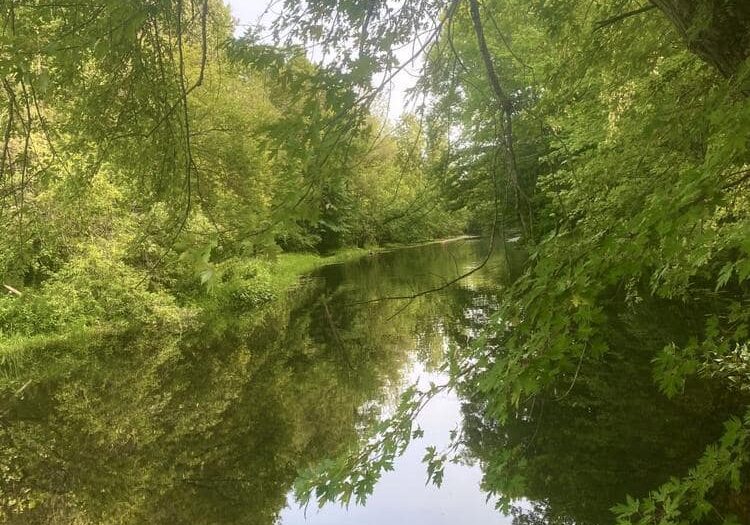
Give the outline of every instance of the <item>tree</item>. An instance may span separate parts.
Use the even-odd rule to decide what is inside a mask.
[[[689,48],[727,77],[732,77],[739,73],[742,66],[750,54],[750,8],[746,2],[738,1],[702,0],[697,2],[686,0],[652,0],[654,4],[664,13],[687,43]]]

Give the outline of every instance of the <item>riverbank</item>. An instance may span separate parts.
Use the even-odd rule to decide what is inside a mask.
[[[342,263],[384,251],[391,248],[380,247],[366,248],[358,248],[344,248],[325,255],[307,252],[285,253],[279,254],[271,264],[280,286],[286,288],[293,286],[298,280],[302,276],[324,266]]]
[[[349,247],[324,255],[313,253],[282,253],[275,256],[227,260],[212,267],[213,276],[209,287],[197,279],[194,285],[186,286],[182,283],[170,287],[151,280],[145,273],[108,258],[103,253],[91,253],[72,264],[73,271],[60,273],[40,287],[25,289],[22,294],[0,296],[0,359],[10,361],[28,353],[35,353],[53,346],[69,346],[70,341],[137,330],[181,334],[197,326],[212,322],[230,312],[249,318],[262,315],[261,311],[294,288],[302,276],[326,265],[343,263],[362,257],[391,250],[461,239],[453,238],[412,245],[393,245],[363,248]]]
[[[476,235],[463,235],[409,244],[399,243],[392,243],[381,246],[374,246],[365,248],[353,247],[340,249],[329,254],[323,255],[312,253],[281,253],[272,264],[280,284],[286,287],[293,286],[300,276],[311,272],[318,268],[329,265],[344,263],[359,258],[395,250],[417,248],[437,244],[444,244],[467,240],[474,240],[482,238]]]

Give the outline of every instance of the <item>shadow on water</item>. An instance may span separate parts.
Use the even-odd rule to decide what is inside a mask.
[[[673,477],[684,477],[699,460],[707,446],[722,437],[724,422],[732,416],[741,416],[748,401],[716,382],[694,379],[688,381],[682,393],[671,400],[661,393],[654,383],[652,359],[656,351],[673,341],[679,341],[689,333],[687,326],[698,321],[682,309],[664,303],[645,306],[638,315],[613,307],[608,311],[607,341],[611,350],[601,359],[583,359],[577,375],[568,374],[543,393],[521,405],[515,415],[502,425],[485,416],[487,400],[473,393],[462,406],[468,450],[486,465],[493,465],[503,451],[514,450],[514,456],[501,472],[486,472],[485,487],[499,487],[507,477],[520,476],[527,504],[514,510],[514,525],[611,525],[616,521],[610,509],[630,496],[642,499]],[[723,523],[723,517],[717,512],[701,523]],[[741,506],[735,506],[732,510],[743,520]],[[723,500],[724,510],[733,507]]]
[[[449,347],[469,345],[498,301],[506,274],[506,256],[494,255],[487,266],[456,286],[410,301],[372,300],[411,294],[437,286],[469,270],[483,258],[486,247],[482,241],[461,241],[394,251],[322,269],[308,276],[297,290],[259,312],[223,311],[219,330],[208,319],[177,336],[144,331],[98,336],[49,346],[45,363],[13,372],[22,392],[0,382],[0,514],[7,523],[226,523],[275,524],[299,469],[341,452],[356,441],[362,430],[392,407],[394,400],[418,370],[423,378],[435,373]],[[683,474],[715,437],[736,402],[712,385],[696,384],[678,401],[669,401],[654,389],[648,365],[653,346],[661,343],[665,325],[679,330],[680,321],[663,309],[645,320],[612,315],[612,340],[618,351],[605,363],[585,363],[570,394],[542,396],[502,428],[484,416],[482,398],[454,395],[432,412],[437,430],[464,425],[467,453],[485,467],[502,447],[521,445],[524,461],[517,466],[526,479],[526,514],[514,518],[517,523],[612,523],[608,508],[628,494],[641,495],[673,475]],[[478,487],[480,470],[455,471],[462,487],[452,492],[448,470],[445,491],[424,487],[424,472],[411,467],[394,473],[379,496],[377,490],[368,516],[337,511],[318,523],[362,523],[403,519],[416,523],[440,523],[428,513],[429,507],[451,502],[444,524],[476,513],[476,523],[507,523],[511,520],[487,508]],[[286,510],[285,525],[304,521],[302,514]],[[426,497],[403,488],[417,480]],[[485,489],[492,486],[495,472],[485,472]],[[416,465],[423,450],[408,451]],[[408,499],[421,501],[422,506],[404,506]],[[433,443],[449,439],[436,431]]]

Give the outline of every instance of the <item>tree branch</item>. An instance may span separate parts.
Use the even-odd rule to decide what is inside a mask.
[[[618,22],[628,18],[634,16],[647,12],[651,10],[656,9],[656,5],[651,4],[635,10],[619,14],[601,21],[596,22],[594,32],[608,26],[612,25]]]

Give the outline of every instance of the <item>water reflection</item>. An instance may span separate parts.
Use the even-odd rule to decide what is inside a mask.
[[[462,406],[467,445],[474,457],[480,458],[486,473],[483,487],[491,491],[503,491],[509,480],[518,479],[517,493],[531,501],[514,512],[513,525],[599,525],[614,524],[613,506],[626,500],[626,494],[640,499],[672,478],[686,476],[702,455],[723,433],[723,423],[732,416],[742,415],[749,400],[719,383],[691,378],[680,395],[670,400],[655,385],[651,360],[657,351],[670,343],[683,344],[690,336],[692,327],[699,326],[706,312],[698,302],[689,308],[682,304],[654,300],[633,311],[614,298],[604,311],[608,321],[603,325],[609,351],[601,358],[584,358],[575,372],[561,374],[551,388],[521,404],[515,415],[502,425],[486,416],[488,400],[472,390]],[[722,514],[735,513],[742,523],[750,523],[750,513],[744,510],[740,499],[730,502],[720,490],[714,490],[718,511],[700,523],[723,523]],[[508,451],[513,451],[509,459],[498,472],[499,458]],[[750,502],[750,492],[743,497]]]
[[[210,319],[193,319],[182,335],[161,333],[157,326],[126,333],[103,332],[49,345],[22,369],[4,370],[15,379],[3,382],[0,394],[0,512],[7,523],[275,523],[299,469],[336,453],[357,439],[357,435],[397,394],[409,372],[410,352],[416,349],[429,368],[439,362],[443,339],[439,332],[439,321],[453,304],[447,295],[416,301],[396,317],[392,315],[403,306],[395,301],[351,304],[435,285],[476,259],[480,246],[457,245],[421,248],[367,258],[351,264],[323,269],[287,298],[262,311],[245,313],[227,310]]]
[[[488,247],[485,243],[472,241],[428,246],[379,255],[350,264],[326,268],[316,276],[328,283],[329,310],[325,313],[336,326],[348,326],[357,312],[365,312],[369,326],[383,322],[396,328],[402,339],[380,339],[381,347],[394,345],[401,355],[409,356],[402,379],[381,406],[387,412],[396,392],[418,381],[424,387],[432,381],[439,384],[447,380],[437,370],[450,346],[457,343],[446,331],[447,323],[458,323],[468,329],[468,320],[479,321],[480,316],[491,303],[490,299],[505,268],[504,259],[497,254],[483,269],[458,285],[439,293],[410,300],[393,301],[388,298],[418,293],[439,286],[472,269],[483,259]],[[425,446],[432,445],[440,449],[448,444],[450,432],[460,426],[460,402],[455,393],[445,392],[432,401],[420,415],[417,423],[426,434],[415,441],[396,463],[394,470],[383,477],[365,507],[349,507],[327,506],[320,510],[316,508],[300,509],[292,502],[282,514],[280,523],[284,525],[311,524],[380,524],[388,522],[451,524],[459,522],[482,524],[509,523],[494,508],[480,488],[481,471],[476,464],[449,464],[446,469],[445,482],[440,489],[426,483],[426,474],[422,458]]]
[[[335,505],[329,505],[319,509],[313,504],[307,509],[300,508],[290,500],[290,507],[283,512],[280,521],[280,525],[381,525],[385,523],[407,523],[445,525],[464,523],[482,525],[510,523],[510,519],[500,515],[480,488],[482,475],[478,464],[447,464],[445,471],[445,481],[440,488],[426,484],[426,473],[422,458],[426,447],[431,445],[441,449],[447,446],[450,432],[460,426],[461,416],[461,403],[454,393],[444,391],[433,399],[417,418],[417,424],[424,432],[424,437],[413,441],[403,456],[396,461],[394,471],[385,474],[365,506],[353,506],[346,508]],[[447,380],[445,376],[425,369],[424,365],[417,361],[412,366],[408,379],[410,384],[417,384],[426,389],[430,381],[440,384]]]
[[[484,415],[485,400],[460,391],[435,400],[421,416],[426,436],[412,447],[377,488],[366,508],[308,510],[308,522],[294,506],[283,510],[298,470],[341,452],[357,440],[358,432],[390,409],[399,392],[415,378],[432,381],[447,349],[469,345],[496,304],[507,272],[506,257],[496,254],[482,271],[448,289],[409,301],[375,299],[412,294],[441,285],[484,259],[486,244],[475,240],[395,251],[320,270],[285,299],[259,312],[221,311],[215,318],[194,320],[182,335],[160,333],[158,326],[124,334],[106,332],[45,347],[42,358],[13,373],[15,381],[0,383],[0,517],[9,523],[242,523],[270,525],[282,519],[283,525],[353,523],[553,523],[605,524],[613,521],[607,509],[628,494],[639,495],[688,467],[717,433],[731,402],[721,392],[699,384],[682,402],[668,402],[653,388],[648,370],[648,350],[629,326],[649,334],[660,333],[643,320],[612,317],[613,346],[622,350],[604,364],[586,363],[571,394],[542,396],[503,428]],[[478,459],[478,466],[448,465],[442,490],[424,484],[423,445],[442,445],[455,426],[463,426],[468,455]],[[530,502],[524,515],[506,519],[493,509],[478,486],[494,491],[496,477],[517,474],[527,477],[524,495]],[[495,472],[490,468],[499,449],[522,444],[523,460],[514,472]],[[649,322],[662,326],[660,315],[652,314]]]

